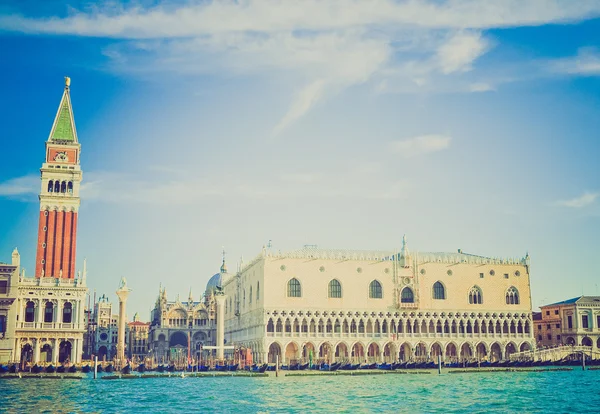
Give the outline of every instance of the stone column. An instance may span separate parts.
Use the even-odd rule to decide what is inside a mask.
[[[60,340],[56,339],[53,339],[52,342],[52,362],[55,366],[58,362],[59,349],[60,344]]]
[[[33,363],[38,363],[40,358],[40,339],[38,338],[35,339],[34,350],[33,359]]]
[[[124,278],[122,278],[120,288],[116,292],[119,299],[119,317],[118,330],[117,353],[117,358],[122,364],[125,359],[125,335],[126,313],[126,302],[130,292],[130,290],[127,286]]]
[[[16,339],[15,342],[15,350],[14,356],[15,354],[14,361],[20,363],[21,359],[21,354],[22,344],[20,339]]]
[[[217,304],[217,335],[216,339],[217,351],[217,360],[224,360],[224,313],[225,295],[221,294],[215,296]]]
[[[44,320],[43,318],[43,316],[44,318],[43,309],[45,305],[44,301],[38,299],[37,320],[34,321],[38,323],[38,325],[36,326],[40,327]]]
[[[75,357],[74,363],[81,363],[83,350],[83,339],[78,339],[76,340],[77,344],[77,349]]]

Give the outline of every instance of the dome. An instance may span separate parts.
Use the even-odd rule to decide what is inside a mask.
[[[221,287],[222,285],[222,273],[218,273],[214,275],[213,275],[209,280],[206,287],[206,293],[207,295],[213,292],[217,287]]]

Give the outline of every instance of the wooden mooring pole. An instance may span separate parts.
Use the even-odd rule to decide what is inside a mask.
[[[438,355],[438,374],[441,374],[442,370],[442,368],[441,355]]]
[[[94,374],[93,378],[96,379],[97,379],[97,370],[98,358],[99,357],[95,356],[94,365]]]

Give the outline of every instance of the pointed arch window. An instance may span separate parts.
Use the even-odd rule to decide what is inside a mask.
[[[370,298],[374,298],[381,299],[382,297],[382,287],[380,282],[376,280],[374,280],[370,283],[369,290],[369,296]]]
[[[446,299],[446,295],[445,288],[442,283],[438,281],[433,286],[433,299],[443,300]]]
[[[73,182],[69,181],[67,185],[67,192],[70,194],[74,193],[73,192]]]
[[[252,286],[250,286],[249,293],[249,304],[253,303],[252,302],[253,297]]]
[[[256,295],[256,300],[258,301],[260,298],[260,284],[261,283],[257,282]]]
[[[469,304],[482,304],[482,292],[480,288],[476,286],[473,286],[470,290],[468,296]]]
[[[329,298],[342,298],[342,288],[340,282],[336,279],[334,279],[329,282],[328,290],[328,294]]]
[[[54,188],[54,184],[53,180],[50,180],[48,183],[48,189],[47,187],[48,192],[53,192]]]
[[[401,303],[414,303],[414,295],[413,290],[408,287],[406,287],[402,290],[401,295]]]
[[[288,281],[287,292],[288,297],[301,297],[302,295],[301,289],[301,285],[298,279],[294,278]]]
[[[507,290],[506,295],[506,304],[516,304],[518,305],[520,303],[519,298],[519,293],[517,289],[513,286],[512,286]]]

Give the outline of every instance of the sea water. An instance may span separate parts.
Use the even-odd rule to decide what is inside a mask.
[[[586,371],[576,368],[571,371],[519,372],[482,372],[460,373],[399,374],[348,376],[344,375],[293,377],[187,377],[105,380],[81,379],[0,379],[0,412],[137,412],[141,413],[234,412],[264,413],[287,412],[471,412],[556,412],[560,413],[595,412],[600,411],[600,371]]]

